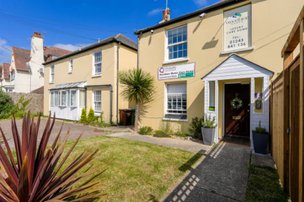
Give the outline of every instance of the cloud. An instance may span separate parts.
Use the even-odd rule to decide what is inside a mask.
[[[196,5],[200,7],[205,6],[208,4],[208,0],[193,0]]]
[[[158,8],[154,9],[148,12],[148,16],[154,16],[160,14],[163,10],[163,8]]]
[[[73,51],[77,50],[83,47],[89,45],[87,44],[65,44],[57,43],[59,44],[54,44],[53,46],[64,49],[68,50]]]
[[[10,62],[11,58],[11,47],[10,47],[5,39],[0,38],[0,63],[6,62]]]

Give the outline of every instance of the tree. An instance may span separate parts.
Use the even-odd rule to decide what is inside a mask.
[[[144,72],[143,70],[139,68],[140,69],[135,69],[123,72],[120,72],[119,76],[120,82],[123,86],[123,88],[122,95],[130,102],[135,102],[136,106],[135,119],[135,129],[137,132],[140,122],[140,117],[144,111],[144,109],[147,103],[151,102],[153,97],[154,91],[154,80],[152,76],[148,73]]]

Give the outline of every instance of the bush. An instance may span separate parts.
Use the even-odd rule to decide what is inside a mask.
[[[80,123],[87,124],[88,123],[87,120],[87,113],[85,108],[83,108],[82,111],[80,119]]]
[[[178,131],[174,133],[175,136],[182,137],[187,137],[190,135],[187,133],[182,131]]]
[[[14,108],[14,105],[12,100],[10,96],[6,93],[1,90],[0,91],[0,119],[9,118],[11,115]]]
[[[153,129],[152,128],[148,126],[143,126],[145,127],[141,127],[138,132],[139,134],[144,135],[152,135],[153,131]]]
[[[201,132],[201,130],[203,118],[200,118],[197,117],[193,118],[191,123],[190,126],[189,131],[192,137],[199,139],[202,139]]]
[[[87,118],[87,122],[90,124],[94,124],[97,120],[98,118],[95,117],[95,114],[93,109],[91,108],[90,108]]]
[[[170,137],[170,134],[168,133],[166,132],[168,131],[162,130],[156,130],[153,135],[155,137]]]

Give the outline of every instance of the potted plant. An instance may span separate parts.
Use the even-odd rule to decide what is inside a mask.
[[[265,154],[267,154],[267,150],[269,142],[269,134],[266,130],[266,129],[261,126],[261,121],[259,121],[259,124],[257,128],[256,126],[256,129],[252,131],[253,137],[253,139],[254,149],[256,153]]]
[[[215,121],[215,117],[210,116],[212,115],[207,116],[207,114],[202,120],[202,126],[201,130],[203,141],[204,144],[208,145],[212,145],[214,143],[215,129],[216,125]]]

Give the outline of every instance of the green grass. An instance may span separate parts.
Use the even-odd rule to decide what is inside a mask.
[[[247,188],[246,197],[246,201],[249,202],[254,202],[258,201],[265,202],[263,201],[272,202],[287,202],[288,198],[287,194],[283,191],[279,183],[279,178],[276,170],[272,168],[266,167],[255,166],[251,165],[249,171],[249,178]]]
[[[74,159],[73,156],[78,155],[84,151],[92,151],[96,149],[100,150],[96,157],[91,163],[96,172],[106,169],[106,171],[96,179],[101,183],[99,188],[104,195],[99,201],[148,201],[152,198],[158,200],[173,186],[177,183],[179,178],[189,169],[194,162],[198,160],[198,156],[192,153],[175,149],[158,146],[147,143],[131,141],[117,138],[101,137],[92,137],[94,138],[81,139],[70,159]]]

